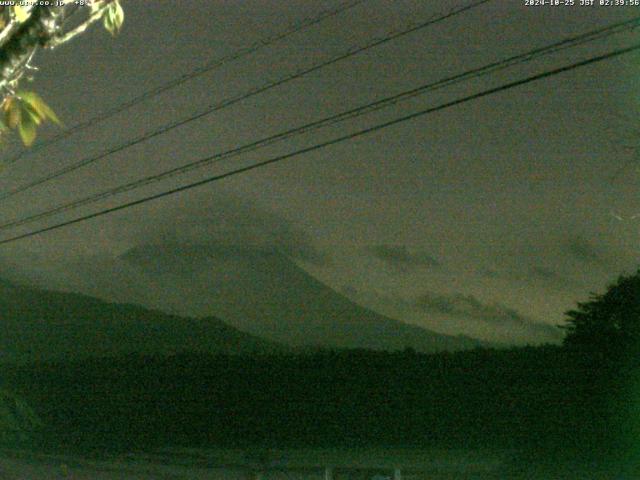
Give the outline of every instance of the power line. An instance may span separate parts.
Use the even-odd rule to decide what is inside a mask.
[[[204,110],[189,117],[169,124],[93,156],[84,159],[21,186],[0,194],[0,200],[3,200],[84,167],[111,155],[163,134],[235,104],[241,101],[269,90],[356,55],[386,43],[457,15],[493,0],[479,0],[466,6],[452,10],[406,29],[390,34],[382,38],[374,40],[366,45],[350,49],[345,53],[340,54],[329,59],[251,90],[238,96],[229,98],[208,107]]]
[[[231,62],[256,52],[286,38],[338,15],[363,3],[368,0],[354,0],[340,5],[336,8],[322,11],[317,16],[305,19],[298,24],[294,24],[282,31],[255,42],[247,47],[238,50],[229,54],[213,60],[191,71],[173,79],[153,89],[148,90],[133,98],[87,120],[77,124],[58,134],[23,151],[8,159],[5,163],[10,164],[14,163],[23,157],[36,152],[44,148],[52,145],[77,133],[100,123],[147,100],[157,96],[193,79],[215,70]]]
[[[1,224],[0,231],[26,224],[83,206],[163,180],[217,162],[259,149],[280,141],[373,112],[416,96],[470,79],[496,72],[517,64],[528,62],[539,57],[609,36],[635,27],[640,17],[632,19],[561,40],[546,46],[537,48],[496,62],[449,77],[343,112],[234,148],[184,165],[79,199],[67,203],[51,209]]]
[[[623,48],[562,67],[557,68],[492,88],[464,97],[416,112],[345,135],[282,155],[277,156],[257,163],[203,179],[189,184],[112,207],[36,230],[5,239],[0,241],[0,245],[5,244],[54,230],[138,205],[169,196],[236,175],[317,150],[365,135],[429,114],[526,84],[609,59],[640,49],[640,43]]]

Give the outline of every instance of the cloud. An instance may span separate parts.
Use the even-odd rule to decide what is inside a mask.
[[[575,280],[565,277],[554,270],[540,265],[534,265],[529,270],[529,281],[533,284],[540,284],[548,286],[548,287],[565,289],[575,287],[577,284]]]
[[[411,270],[422,267],[440,267],[440,262],[430,255],[424,252],[415,252],[410,250],[407,246],[399,245],[379,245],[377,246],[371,246],[366,248],[367,253],[377,259],[382,261],[388,266],[396,270],[405,271]]]
[[[478,274],[483,277],[493,279],[498,279],[504,276],[495,269],[491,268],[482,268],[478,270]]]
[[[512,264],[487,267],[479,267],[475,271],[480,278],[485,279],[507,282],[512,285],[526,285],[530,287],[541,287],[547,289],[560,289],[564,290],[579,285],[574,279],[559,273],[556,269],[550,268],[542,263],[537,263],[540,259],[534,259],[521,256]]]
[[[530,270],[530,275],[534,278],[538,278],[549,281],[555,281],[561,278],[556,272],[552,270],[545,267],[539,266],[533,266]]]
[[[580,236],[570,238],[566,245],[566,251],[577,260],[587,263],[603,263],[604,260],[602,252],[586,239]]]
[[[483,303],[473,295],[458,294],[448,295],[443,295],[432,292],[428,292],[419,296],[415,302],[415,307],[428,314],[437,314],[473,322],[481,322],[489,326],[501,328],[501,329],[526,331],[537,337],[542,337],[550,339],[557,339],[561,336],[559,330],[553,326],[540,323],[521,314],[515,310],[499,303],[487,304]]]
[[[260,207],[248,201],[231,197],[224,197],[208,194],[186,204],[177,204],[158,212],[141,224],[127,228],[130,246],[150,244],[199,245],[251,248],[267,251],[278,251],[299,260],[320,265],[329,263],[328,255],[316,247],[312,238],[304,229],[275,213]]]
[[[4,249],[0,254],[0,277],[26,284],[51,289],[83,293],[111,301],[142,304],[155,308],[167,308],[172,313],[198,314],[198,301],[207,302],[200,286],[194,276],[215,270],[211,267],[229,260],[229,266],[240,257],[241,265],[266,260],[275,251],[307,264],[328,265],[332,259],[316,246],[314,237],[301,226],[248,201],[226,196],[209,194],[200,195],[193,200],[159,204],[148,210],[133,223],[129,217],[118,218],[100,232],[102,242],[90,242],[96,247],[77,250],[61,248],[54,256],[48,251],[22,250],[20,245]],[[175,278],[175,293],[168,293],[166,289],[159,286],[162,279],[154,277],[158,273],[179,274]],[[175,295],[184,295],[185,309],[193,307],[193,311],[180,310]],[[164,303],[164,295],[174,303]],[[274,277],[271,281],[276,282],[282,279]],[[187,277],[188,281],[183,283],[181,277]]]
[[[444,294],[424,290],[421,295],[405,297],[401,292],[387,290],[381,291],[358,287],[349,284],[340,290],[352,300],[387,316],[411,323],[442,333],[452,335],[464,335],[482,340],[504,344],[531,344],[552,342],[557,343],[562,339],[562,331],[553,325],[542,323],[507,306],[499,303],[485,303],[475,296],[460,293]]]

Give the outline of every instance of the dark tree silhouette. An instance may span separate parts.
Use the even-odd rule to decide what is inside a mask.
[[[592,294],[590,301],[578,304],[576,309],[566,312],[567,324],[562,327],[568,331],[564,341],[564,346],[582,348],[612,358],[618,358],[622,356],[633,359],[640,351],[640,269],[636,273],[626,276],[620,276],[615,284],[610,285],[604,294]]]

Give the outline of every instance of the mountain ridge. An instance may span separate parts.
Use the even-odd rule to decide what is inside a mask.
[[[472,348],[484,343],[468,337],[445,335],[380,314],[356,303],[311,275],[288,256],[271,247],[218,244],[152,244],[133,247],[117,259],[140,273],[152,276],[156,282],[163,277],[177,283],[188,278],[189,287],[181,290],[179,302],[190,295],[194,300],[191,305],[199,314],[214,313],[227,323],[239,329],[270,340],[300,347],[318,346],[332,348],[366,348],[378,350],[399,350],[410,348],[426,352]],[[164,297],[165,306],[179,307]]]
[[[194,318],[177,316],[131,304],[112,303],[83,294],[46,290],[14,284],[3,279],[0,283],[0,320],[2,327],[0,334],[0,359],[4,361],[23,361],[72,359],[90,357],[113,356],[132,353],[143,354],[173,354],[182,352],[240,354],[267,353],[285,350],[285,347],[237,330],[216,317]]]
[[[166,243],[142,245],[132,248],[117,256],[79,257],[65,263],[58,276],[35,278],[39,288],[0,282],[0,318],[5,324],[4,333],[0,332],[0,345],[6,356],[39,357],[39,351],[52,351],[46,336],[51,336],[60,356],[71,355],[96,356],[130,352],[139,353],[174,353],[178,351],[246,353],[291,349],[304,352],[322,349],[365,349],[395,351],[409,348],[425,353],[473,348],[488,344],[468,337],[444,335],[382,315],[356,303],[314,277],[288,256],[269,246],[251,245]]]

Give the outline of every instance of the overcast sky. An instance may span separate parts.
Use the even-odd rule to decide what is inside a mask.
[[[640,224],[639,172],[631,146],[639,143],[638,99],[639,55],[634,53],[431,114],[375,133],[187,192],[0,248],[4,256],[31,269],[57,263],[72,255],[116,255],[139,243],[158,241],[157,232],[188,221],[191,241],[217,239],[233,243],[242,227],[286,244],[288,235],[304,239],[318,254],[297,259],[310,272],[357,301],[398,318],[448,333],[482,334],[472,320],[487,317],[512,323],[560,323],[564,311],[623,272],[637,268]],[[8,220],[240,145],[309,121],[617,21],[640,15],[640,7],[526,7],[523,0],[497,0],[309,75],[132,148],[38,188],[3,201],[0,217]],[[34,63],[39,67],[33,86],[70,126],[200,66],[340,3],[333,1],[267,1],[162,0],[151,2],[123,2],[126,14],[123,32],[113,39],[101,27],[54,51],[41,52]],[[140,134],[380,36],[468,2],[440,1],[368,0],[349,11],[161,95],[91,129],[6,167],[0,175],[0,189],[8,189]],[[85,213],[305,146],[372,124],[639,41],[635,30],[420,97],[373,115],[313,133],[76,211]],[[238,220],[249,205],[253,216],[241,227],[229,228],[229,223],[196,228],[207,211]],[[57,133],[54,127],[43,129],[40,139]],[[4,152],[9,157],[21,147],[10,144]],[[621,165],[628,167],[614,178]]]

